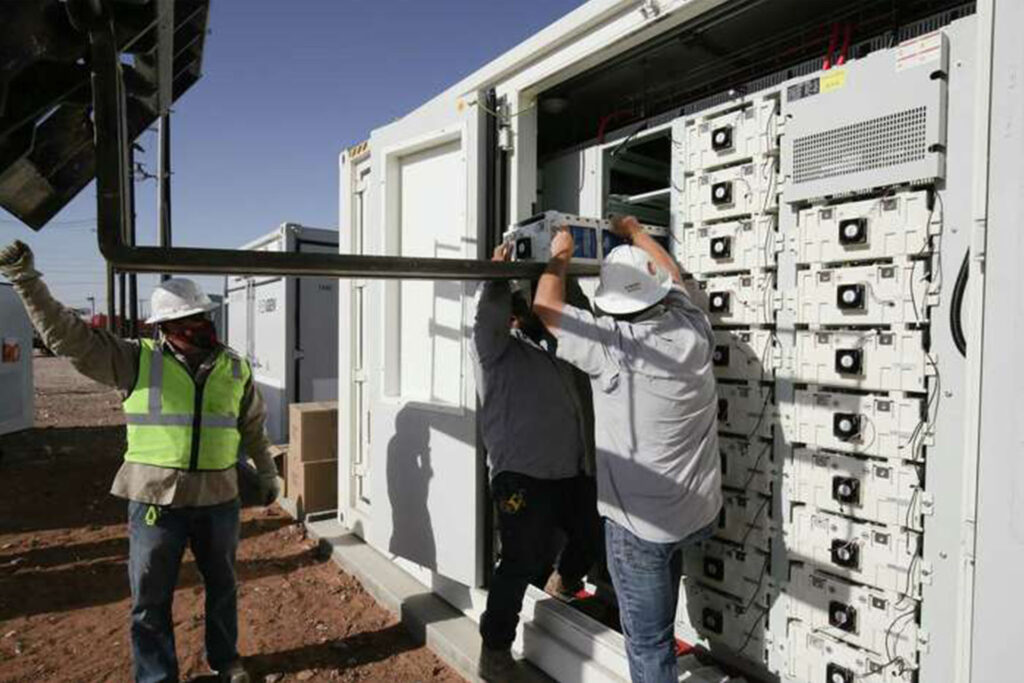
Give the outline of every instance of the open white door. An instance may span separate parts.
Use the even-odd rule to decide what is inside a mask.
[[[378,316],[369,353],[374,371],[370,378],[370,451],[372,518],[369,542],[390,555],[407,560],[428,581],[432,571],[466,586],[477,586],[481,577],[481,466],[477,457],[474,386],[466,336],[475,283],[440,281],[388,281],[376,288]],[[377,157],[378,198],[381,215],[375,227],[383,233],[383,253],[414,257],[476,258],[482,182],[481,126],[483,113],[476,107],[453,104],[447,111],[415,114],[375,133],[371,141]]]

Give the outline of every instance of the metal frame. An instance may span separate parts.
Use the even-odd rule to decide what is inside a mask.
[[[100,252],[116,270],[143,273],[245,274],[447,280],[494,280],[538,277],[546,267],[543,263],[508,263],[477,260],[301,253],[257,252],[223,249],[132,246],[126,236],[131,234],[131,181],[128,154],[131,143],[126,124],[124,84],[112,21],[108,18],[97,21],[89,30],[93,63],[92,84],[97,153],[96,160],[98,239]],[[581,276],[591,276],[599,273],[596,265],[572,264],[569,273]]]

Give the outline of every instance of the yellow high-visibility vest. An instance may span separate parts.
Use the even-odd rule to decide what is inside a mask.
[[[202,386],[198,387],[186,367],[172,354],[162,351],[155,340],[142,340],[136,386],[123,403],[127,421],[127,443],[126,461],[184,470],[221,470],[236,466],[241,439],[238,422],[245,385],[252,375],[249,364],[227,349],[220,350],[211,370]]]

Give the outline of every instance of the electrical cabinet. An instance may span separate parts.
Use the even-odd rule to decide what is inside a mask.
[[[686,611],[680,611],[680,630],[730,651],[730,662],[760,664],[789,682],[913,681],[929,643],[921,620],[924,589],[933,579],[933,565],[923,554],[937,500],[925,486],[942,403],[941,378],[951,359],[935,350],[935,315],[949,295],[948,269],[943,270],[942,251],[947,244],[949,191],[938,184],[947,175],[947,104],[950,43],[944,32],[923,33],[829,71],[809,71],[701,112],[690,113],[673,125],[676,257],[699,283],[700,301],[716,330],[713,362],[719,393],[719,432],[725,503],[714,539],[688,551],[684,560]],[[767,616],[752,647],[732,605],[744,606],[762,590]]]

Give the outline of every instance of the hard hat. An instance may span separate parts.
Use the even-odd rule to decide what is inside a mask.
[[[671,277],[664,269],[660,268],[644,250],[632,245],[621,245],[614,248],[607,256],[602,264],[600,274],[600,284],[595,293],[594,302],[603,312],[615,315],[636,313],[661,301],[671,289],[672,283]]]
[[[217,307],[194,281],[184,278],[171,278],[159,284],[154,290],[151,296],[151,314],[145,323],[154,324],[179,319],[210,311]]]

